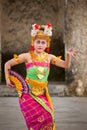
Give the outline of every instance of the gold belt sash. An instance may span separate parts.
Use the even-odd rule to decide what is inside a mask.
[[[29,79],[31,78],[26,78],[27,83],[32,85],[31,90],[30,90],[33,94],[37,96],[41,95],[45,93],[45,90],[48,85],[48,82],[42,82],[35,80]]]
[[[48,82],[42,82],[35,80],[29,79],[31,78],[26,78],[27,83],[32,85],[31,90],[32,93],[37,96],[41,95],[45,93],[48,101],[49,102],[52,109],[53,109],[52,101],[51,100],[48,90]]]

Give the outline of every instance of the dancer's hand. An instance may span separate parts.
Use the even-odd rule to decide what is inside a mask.
[[[7,78],[6,81],[6,85],[9,87],[15,88],[15,85],[11,82],[9,78]]]
[[[69,52],[73,58],[77,60],[81,52],[80,51],[73,48],[71,48],[68,50],[68,54]]]

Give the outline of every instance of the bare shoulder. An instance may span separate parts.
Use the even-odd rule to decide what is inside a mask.
[[[50,61],[50,63],[52,59],[56,57],[56,56],[52,54],[48,54],[48,58]]]
[[[61,56],[56,56],[52,54],[49,54],[50,63],[53,64],[57,65],[56,64],[56,60],[57,61],[58,65],[61,61],[62,63]]]
[[[28,52],[20,54],[19,53],[19,58],[20,58],[22,62],[23,60],[26,64],[29,60],[30,58],[30,53]]]
[[[19,57],[23,58],[29,55],[29,53],[27,52],[25,53],[23,53],[19,54]]]
[[[31,57],[30,53],[28,52],[21,54],[22,55],[25,57],[29,57],[27,58]]]
[[[48,54],[48,57],[51,59],[56,57],[56,56],[52,54]]]

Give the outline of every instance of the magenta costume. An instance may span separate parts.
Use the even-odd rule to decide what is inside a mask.
[[[52,104],[48,91],[48,83],[47,79],[49,74],[50,67],[50,63],[44,61],[40,62],[38,61],[34,61],[36,62],[27,63],[26,66],[27,73],[26,80],[23,80],[19,75],[17,76],[16,74],[16,79],[14,79],[16,73],[11,73],[10,71],[11,78],[13,75],[13,79],[15,83],[19,82],[19,86],[22,86],[15,89],[18,90],[19,98],[19,100],[20,108],[23,114],[24,118],[25,119],[28,130],[56,130],[54,120],[54,113]]]

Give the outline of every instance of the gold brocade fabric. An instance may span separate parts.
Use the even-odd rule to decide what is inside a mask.
[[[35,61],[35,60],[40,62],[45,61],[47,61],[47,57],[49,55],[45,52],[43,52],[41,56],[38,56],[38,55],[33,52],[35,51],[31,51],[30,53],[33,61]]]
[[[27,83],[32,85],[31,91],[34,95],[38,96],[44,94],[45,90],[48,85],[48,82],[41,82],[27,78],[26,79]]]
[[[31,92],[36,96],[37,96],[41,95],[45,93],[48,101],[49,102],[52,109],[53,109],[52,101],[51,100],[48,90],[48,82],[40,82],[36,80],[31,80],[33,79],[26,78],[27,83],[32,85]]]
[[[12,76],[10,76],[10,78],[11,82],[15,84],[16,90],[18,91],[22,90],[22,84],[16,77]]]
[[[61,60],[61,56],[56,56],[58,57],[53,58],[51,62],[53,64],[55,64],[60,58]]]
[[[39,130],[54,130],[52,128],[53,124],[51,123],[47,124],[49,125],[43,125],[41,129]]]
[[[20,63],[20,60],[18,55],[16,54],[14,54],[14,58],[17,63]]]
[[[22,91],[21,93],[22,88],[22,84],[18,79],[18,78],[14,76],[10,76],[10,78],[11,82],[15,85],[15,89],[16,89],[18,93],[18,97],[21,97],[22,95]]]

